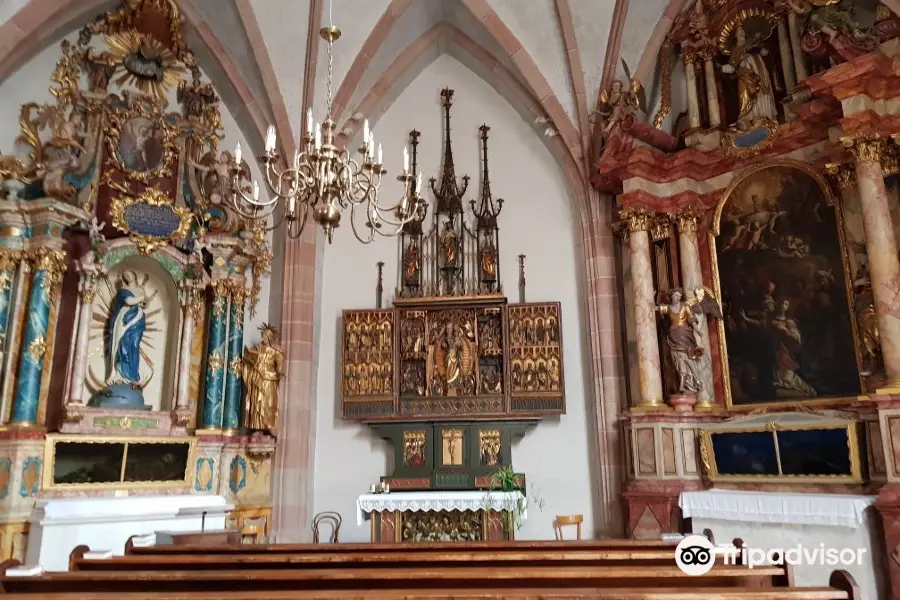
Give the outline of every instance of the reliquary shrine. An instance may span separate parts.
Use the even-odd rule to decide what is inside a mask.
[[[637,78],[615,81],[600,94],[594,132],[593,187],[616,196],[622,277],[632,407],[625,416],[631,477],[624,494],[629,533],[643,538],[678,529],[678,494],[724,484],[736,489],[869,493],[897,476],[896,451],[887,445],[900,387],[900,333],[894,289],[900,279],[896,238],[900,229],[897,145],[900,123],[893,110],[884,108],[900,91],[895,66],[900,58],[900,19],[882,3],[832,0],[699,0],[677,18],[660,50],[660,88],[647,90]],[[672,112],[673,85],[684,86],[684,113]],[[657,107],[647,106],[646,96],[656,97]]]
[[[342,319],[342,409],[344,418],[364,422],[393,445],[395,460],[393,472],[382,480],[394,490],[468,490],[490,488],[492,476],[499,468],[512,466],[511,441],[545,417],[565,414],[560,307],[558,302],[524,303],[524,255],[519,258],[520,303],[508,303],[500,279],[500,241],[498,219],[505,202],[492,196],[488,163],[489,126],[480,127],[482,160],[480,196],[465,204],[469,176],[458,178],[454,167],[450,122],[453,90],[441,91],[444,113],[444,147],[441,177],[429,181],[433,202],[405,227],[398,239],[398,277],[392,309],[345,310]],[[412,172],[417,172],[419,131],[410,132]],[[379,268],[379,305],[382,286]]]
[[[245,348],[245,317],[256,310],[259,290],[272,258],[262,230],[229,209],[224,201],[234,172],[246,183],[250,168],[218,148],[223,135],[217,92],[204,79],[181,33],[182,18],[175,3],[164,0],[137,0],[96,18],[73,41],[64,39],[55,72],[48,74],[54,102],[23,104],[17,151],[0,157],[3,199],[0,203],[0,337],[2,341],[0,500],[2,554],[23,557],[29,517],[36,500],[73,496],[219,494],[236,506],[233,518],[268,518],[270,499],[269,473],[282,355],[276,331],[265,326],[259,344]]]

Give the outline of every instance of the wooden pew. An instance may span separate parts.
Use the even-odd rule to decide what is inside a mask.
[[[239,545],[232,546],[172,545],[139,546],[134,544],[134,539],[140,536],[132,536],[125,545],[125,554],[160,554],[169,555],[249,553],[268,554],[292,554],[309,552],[326,553],[359,553],[397,551],[414,548],[418,551],[428,551],[441,552],[461,550],[481,550],[497,552],[518,551],[525,549],[561,549],[576,548],[596,550],[631,549],[672,549],[678,544],[659,540],[620,540],[551,541],[479,542],[426,542],[390,544],[378,543],[300,544]]]
[[[860,596],[832,587],[779,590],[765,590],[742,588],[713,588],[690,590],[670,590],[643,587],[639,588],[505,589],[468,590],[462,593],[458,590],[448,589],[385,591],[342,591],[202,592],[164,593],[151,591],[124,593],[92,593],[89,600],[224,600],[333,600],[576,600],[861,600]],[[83,595],[60,593],[44,594],[9,594],[3,598],[27,600],[69,600],[84,599]]]
[[[148,591],[173,592],[226,590],[230,592],[308,590],[404,590],[424,587],[463,590],[499,588],[614,588],[646,587],[654,582],[661,588],[754,587],[762,588],[789,587],[792,582],[789,567],[761,567],[750,570],[746,567],[715,565],[709,573],[699,576],[687,576],[674,565],[578,566],[533,566],[514,564],[507,567],[449,567],[445,565],[396,569],[382,568],[280,569],[225,571],[216,570],[126,571],[84,571],[53,573],[27,577],[3,575],[0,586],[4,592],[28,593],[79,592],[83,593]]]

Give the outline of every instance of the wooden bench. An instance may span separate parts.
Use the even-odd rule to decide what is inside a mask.
[[[620,540],[555,541],[477,542],[426,542],[387,544],[359,543],[321,544],[288,544],[215,546],[193,545],[165,545],[143,546],[135,545],[134,541],[138,536],[132,536],[125,545],[125,554],[152,554],[175,555],[204,554],[290,554],[311,552],[324,553],[334,552],[343,553],[363,553],[407,550],[445,552],[449,551],[480,550],[497,552],[514,551],[529,549],[562,549],[575,548],[599,550],[662,549],[667,548],[672,549],[678,544],[659,540]]]
[[[79,592],[83,593],[152,591],[159,592],[211,591],[363,590],[405,590],[425,587],[462,590],[501,588],[645,588],[655,581],[660,588],[754,587],[761,588],[789,587],[792,582],[789,567],[759,567],[751,570],[745,567],[716,565],[704,576],[687,576],[676,565],[583,566],[531,566],[514,564],[507,567],[451,567],[446,565],[397,569],[381,568],[279,569],[228,571],[214,570],[122,571],[82,571],[44,574],[36,576],[2,576],[0,586],[4,592],[27,593]]]

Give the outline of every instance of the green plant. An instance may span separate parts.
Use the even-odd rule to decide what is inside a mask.
[[[524,475],[517,473],[512,466],[501,466],[492,474],[489,487],[485,497],[485,510],[500,510],[503,515],[504,532],[509,533],[522,527],[530,496],[526,493]],[[546,503],[536,490],[536,486],[532,486],[530,498],[533,505],[542,511]],[[507,492],[520,491],[518,495],[507,495],[499,504],[491,493],[496,491]]]

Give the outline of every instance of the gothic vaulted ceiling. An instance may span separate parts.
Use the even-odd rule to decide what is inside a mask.
[[[214,82],[248,139],[258,144],[267,123],[275,123],[289,151],[301,130],[304,108],[310,105],[319,116],[325,111],[328,63],[324,43],[316,32],[331,21],[344,31],[332,54],[334,115],[343,133],[350,135],[359,125],[358,114],[376,120],[414,77],[441,54],[449,54],[460,60],[506,97],[571,165],[583,173],[588,121],[602,77],[611,77],[620,56],[635,70],[655,30],[665,26],[688,0],[334,0],[330,7],[328,0],[176,0],[185,18],[188,38],[206,73]],[[0,82],[39,52],[104,11],[118,5],[122,0],[4,0],[0,5]]]

